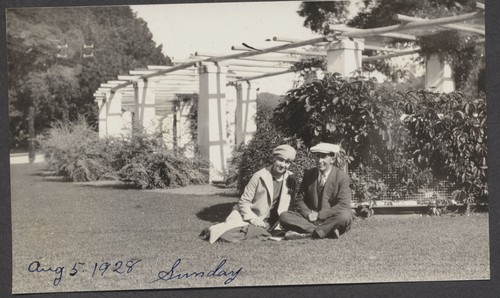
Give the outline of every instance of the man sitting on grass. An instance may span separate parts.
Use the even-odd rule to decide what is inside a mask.
[[[327,238],[338,238],[340,234],[345,233],[350,227],[352,219],[351,204],[351,191],[349,185],[350,180],[348,175],[332,164],[335,153],[340,151],[340,146],[327,143],[321,143],[311,148],[311,151],[315,157],[316,167],[305,171],[301,185],[296,197],[296,212],[290,211],[285,212],[280,215],[280,221],[283,228],[288,231],[285,235],[285,240],[298,239],[311,237],[316,239]]]

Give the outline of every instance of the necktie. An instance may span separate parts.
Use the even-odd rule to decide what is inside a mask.
[[[320,176],[320,178],[318,188],[320,195],[326,183],[326,177],[325,173],[321,173]]]
[[[321,210],[322,206],[322,202],[323,190],[326,183],[326,176],[324,173],[320,173],[320,178],[318,182],[318,210]]]

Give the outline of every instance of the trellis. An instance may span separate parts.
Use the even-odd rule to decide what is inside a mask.
[[[348,76],[361,67],[361,63],[419,53],[419,49],[403,50],[388,47],[373,40],[392,39],[415,41],[422,32],[412,32],[426,28],[443,28],[447,30],[459,30],[484,36],[484,27],[473,26],[463,22],[484,18],[484,5],[478,3],[476,12],[456,16],[425,20],[397,14],[396,19],[402,22],[398,25],[369,29],[350,28],[342,25],[331,26],[335,34],[306,40],[299,40],[283,37],[275,37],[267,41],[281,44],[259,50],[238,46],[231,47],[237,53],[226,55],[198,52],[186,60],[174,60],[172,66],[157,66],[151,65],[145,70],[130,70],[128,75],[120,75],[116,79],[102,83],[94,95],[99,107],[99,133],[101,137],[114,136],[130,133],[131,121],[153,132],[159,125],[158,120],[170,117],[175,113],[179,122],[186,121],[186,108],[174,109],[177,104],[176,94],[199,94],[198,117],[198,145],[201,153],[211,161],[213,168],[210,175],[212,181],[222,179],[221,172],[227,169],[227,161],[230,157],[230,147],[247,142],[255,130],[254,118],[256,111],[257,87],[254,81],[260,79],[293,72],[291,65],[305,57],[326,57],[328,72],[337,72],[344,76]],[[445,63],[431,57],[427,60],[426,73],[426,87],[441,92],[453,91],[454,87],[449,68]],[[316,79],[318,70],[310,68],[305,75],[306,81]],[[375,56],[366,56],[360,55],[365,48],[383,53]],[[226,127],[233,132],[228,141]],[[317,50],[297,49],[312,46]],[[484,37],[476,42],[484,44]]]

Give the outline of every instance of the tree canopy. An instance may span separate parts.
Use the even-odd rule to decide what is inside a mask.
[[[166,65],[170,63],[170,59],[162,54],[162,46],[157,46],[154,41],[145,21],[137,17],[128,6],[116,6],[114,7],[74,7],[50,8],[9,9],[6,16],[7,26],[8,63],[9,79],[8,83],[9,93],[9,113],[11,132],[11,146],[16,146],[25,141],[23,136],[27,129],[26,117],[31,106],[35,108],[35,125],[37,131],[44,130],[57,120],[64,119],[76,119],[78,115],[84,115],[90,123],[95,123],[97,118],[97,108],[92,95],[102,82],[115,78],[120,74],[125,74],[131,69],[145,67],[149,64]]]

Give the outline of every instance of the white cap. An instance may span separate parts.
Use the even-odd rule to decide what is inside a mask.
[[[341,151],[340,145],[333,144],[327,143],[320,143],[316,145],[312,147],[311,147],[310,151],[313,153],[324,153],[326,154],[337,153]]]

